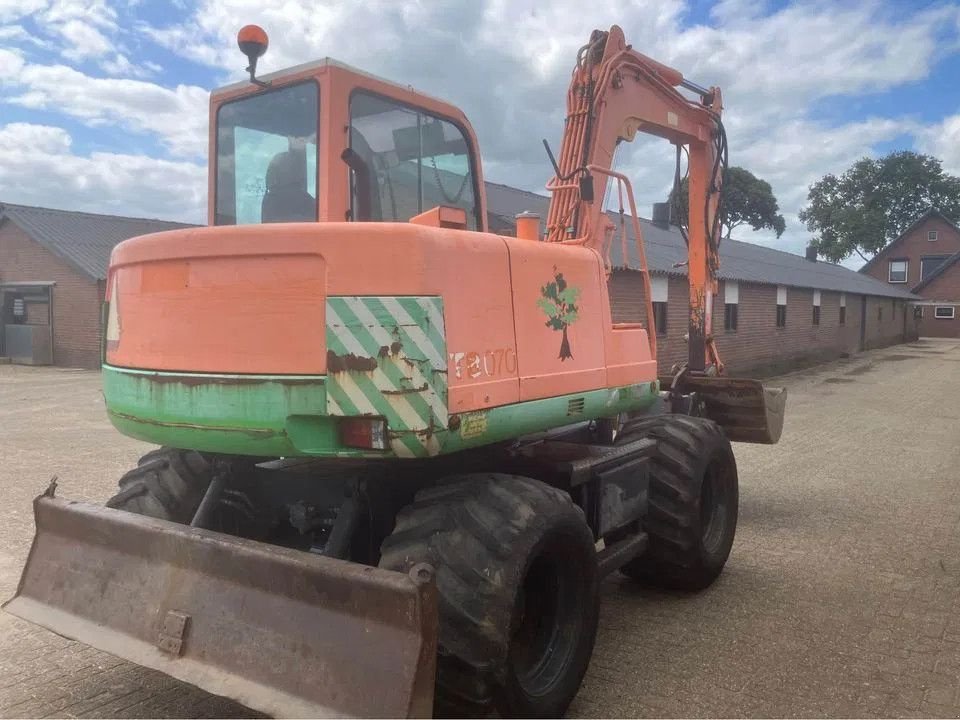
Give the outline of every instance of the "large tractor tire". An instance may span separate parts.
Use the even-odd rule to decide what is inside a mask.
[[[216,472],[214,463],[197,451],[163,447],[141,456],[137,466],[123,475],[119,481],[119,492],[106,502],[109,507],[182,524],[190,524]],[[237,487],[242,481],[241,473],[235,473],[236,477],[231,478],[232,489],[225,490],[212,514],[209,529],[245,537],[257,537],[262,521],[258,516],[258,510],[245,491]]]
[[[494,706],[503,717],[561,717],[578,691],[593,652],[599,609],[598,570],[594,540],[581,511],[565,493],[532,479],[500,474],[459,475],[439,486],[419,491],[413,503],[399,512],[394,532],[383,542],[380,566],[402,572],[423,561],[435,567],[439,598],[440,626],[435,711],[437,716],[485,716]]]
[[[710,586],[721,573],[732,547],[738,518],[738,480],[736,464],[730,443],[719,426],[710,420],[677,415],[654,419],[629,427],[619,441],[623,442],[645,436],[658,441],[658,449],[651,461],[648,514],[643,526],[650,538],[647,550],[620,570],[628,576],[651,585],[675,590],[698,591]]]

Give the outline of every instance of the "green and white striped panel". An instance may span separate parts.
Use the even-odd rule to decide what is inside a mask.
[[[387,421],[391,449],[399,457],[423,457],[437,454],[441,450],[438,434],[446,431],[448,423],[447,396],[447,369],[442,298],[408,296],[342,296],[328,298],[326,304],[326,338],[328,355],[327,414],[335,416],[383,416]]]

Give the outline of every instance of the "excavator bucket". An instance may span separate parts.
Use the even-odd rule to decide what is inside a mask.
[[[696,392],[705,405],[705,416],[723,427],[728,438],[732,441],[766,444],[775,444],[779,441],[783,426],[787,392],[785,388],[767,388],[758,380],[738,378],[684,376],[681,381],[682,392]],[[660,381],[668,388],[673,378],[664,378]]]
[[[3,606],[8,612],[59,634],[170,675],[263,712],[282,717],[389,717],[428,716],[432,713],[437,641],[436,588],[431,567],[420,564],[407,575],[167,522],[104,507],[55,498],[48,494],[35,499],[36,535],[15,597]]]

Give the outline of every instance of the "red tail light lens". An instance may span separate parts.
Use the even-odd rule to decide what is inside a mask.
[[[341,444],[347,447],[366,449],[387,450],[387,436],[386,421],[381,418],[354,417],[341,419],[339,426]]]

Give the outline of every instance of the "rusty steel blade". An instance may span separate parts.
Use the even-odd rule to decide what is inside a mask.
[[[432,713],[437,637],[436,587],[430,566],[417,566],[407,575],[261,543],[93,505],[42,496],[33,502],[37,531],[16,595],[3,607],[10,613],[71,638],[273,715],[287,717],[353,716],[374,717],[428,716]]]
[[[682,392],[696,392],[704,402],[706,417],[718,423],[731,441],[766,444],[777,444],[782,432],[787,394],[786,388],[767,388],[758,380],[739,378],[684,376],[680,381]],[[673,378],[664,378],[660,381],[668,387]]]

